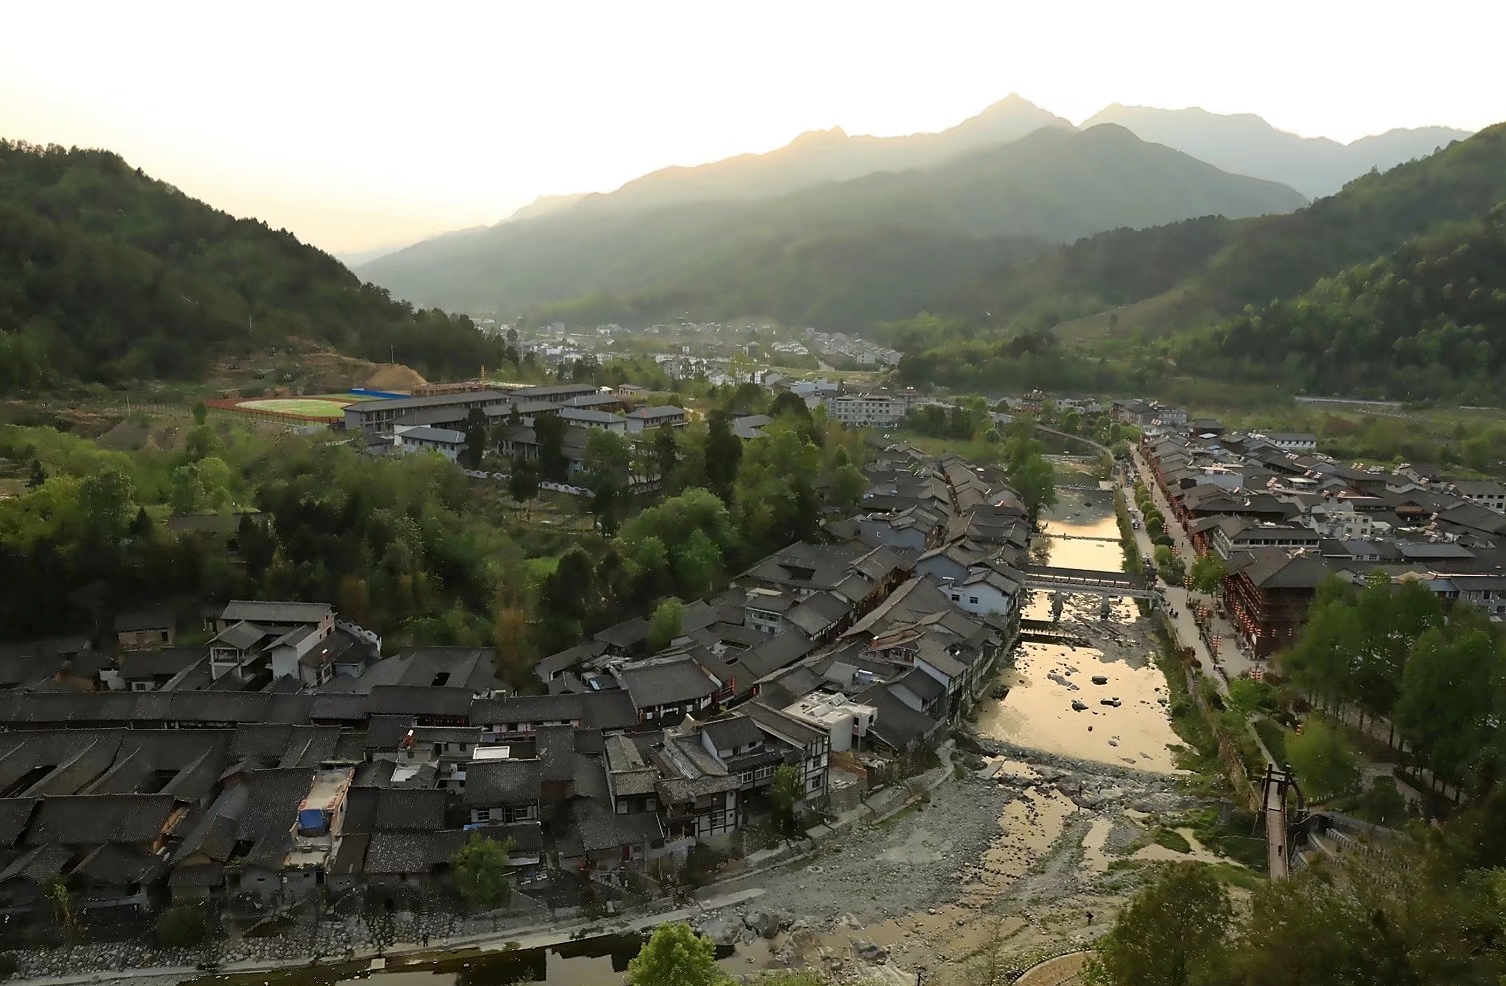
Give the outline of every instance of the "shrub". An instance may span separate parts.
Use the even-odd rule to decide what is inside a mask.
[[[161,946],[173,948],[189,948],[200,944],[209,937],[211,930],[208,917],[203,908],[185,904],[171,907],[162,913],[155,926],[155,937]]]

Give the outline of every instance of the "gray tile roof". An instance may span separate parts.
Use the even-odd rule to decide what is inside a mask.
[[[719,688],[694,661],[688,658],[679,658],[670,660],[623,666],[614,672],[631,698],[633,705],[640,711],[671,704],[692,702],[711,697]]]
[[[508,805],[521,805],[540,800],[542,765],[538,759],[524,760],[502,759],[470,762],[466,768],[466,779],[463,799],[464,805],[480,807]]]
[[[232,600],[221,613],[220,620],[229,623],[243,621],[279,624],[298,623],[318,623],[330,615],[333,609],[328,603],[246,600]]]

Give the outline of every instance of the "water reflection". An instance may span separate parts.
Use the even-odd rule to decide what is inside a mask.
[[[1006,699],[984,703],[977,726],[981,735],[1065,756],[1168,772],[1175,770],[1169,747],[1178,743],[1163,702],[1166,692],[1164,677],[1150,660],[1149,628],[1130,599],[1115,600],[1106,619],[1100,618],[1098,596],[1069,596],[1061,618],[1099,646],[1089,648],[1030,643],[1020,646],[1013,670],[1004,672],[1003,681],[1010,689]],[[1047,520],[1035,546],[1046,555],[1047,565],[1120,572],[1124,558],[1110,495],[1064,492],[1054,516]],[[1036,591],[1022,612],[1029,619],[1051,619],[1051,594]]]

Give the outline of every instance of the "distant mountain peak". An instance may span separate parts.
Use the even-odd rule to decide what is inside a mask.
[[[840,141],[848,139],[848,135],[841,126],[834,126],[824,130],[812,130],[803,132],[793,139],[788,146],[797,146],[832,141]]]
[[[1198,107],[1169,109],[1112,103],[1081,124],[1082,131],[1113,122],[1131,131],[1144,141],[1162,144],[1201,159],[1229,172],[1268,179],[1287,184],[1314,198],[1332,194],[1350,180],[1374,168],[1384,169],[1431,153],[1436,148],[1469,134],[1438,127],[1393,130],[1379,136],[1362,138],[1346,145],[1325,137],[1310,138],[1277,128],[1254,113],[1220,114]]]

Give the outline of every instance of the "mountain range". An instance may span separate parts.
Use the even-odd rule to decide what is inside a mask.
[[[655,320],[687,312],[699,318],[762,316],[847,330],[906,315],[927,299],[944,298],[983,272],[1049,246],[1118,227],[1142,228],[1207,215],[1236,218],[1295,210],[1307,200],[1296,188],[1326,195],[1357,175],[1424,154],[1464,134],[1439,128],[1391,133],[1346,145],[1283,133],[1255,117],[1111,106],[1079,128],[1018,96],[1010,96],[944,132],[884,138],[848,135],[840,129],[810,132],[768,154],[742,155],[698,167],[662,169],[629,182],[611,193],[542,198],[497,224],[435,238],[361,265],[359,273],[417,304],[582,322]]]
[[[1344,144],[1325,138],[1306,138],[1277,129],[1254,114],[1220,115],[1197,108],[1170,110],[1113,103],[1083,123],[1084,129],[1108,122],[1123,126],[1145,140],[1170,146],[1229,172],[1260,177],[1287,184],[1313,199],[1336,193],[1345,183],[1373,169],[1385,170],[1418,157],[1426,156],[1454,141],[1468,137],[1469,132],[1443,127],[1393,130]]]
[[[688,311],[695,318],[763,316],[848,330],[909,314],[908,305],[947,292],[1002,251],[1017,259],[1029,242],[1039,249],[1119,226],[1151,226],[1211,213],[1239,217],[1294,210],[1306,199],[1284,185],[1226,173],[1170,148],[1142,141],[1123,128],[1107,125],[1084,131],[1048,124],[1011,141],[978,147],[980,131],[969,127],[885,145],[891,158],[941,155],[938,143],[972,147],[922,167],[881,171],[780,192],[794,173],[782,164],[777,174],[751,165],[739,172],[770,178],[762,183],[739,179],[737,197],[663,200],[664,178],[528,218],[431,240],[368,264],[360,273],[415,303],[471,311],[534,312],[543,317],[658,319]],[[848,147],[851,139],[830,135],[786,149],[806,162],[819,158],[836,170],[838,159],[800,150],[809,143]],[[914,262],[926,256],[957,258],[944,269]],[[733,188],[727,173],[695,182]],[[1002,130],[1002,112],[990,118],[990,132]],[[880,298],[864,292],[888,284]]]

